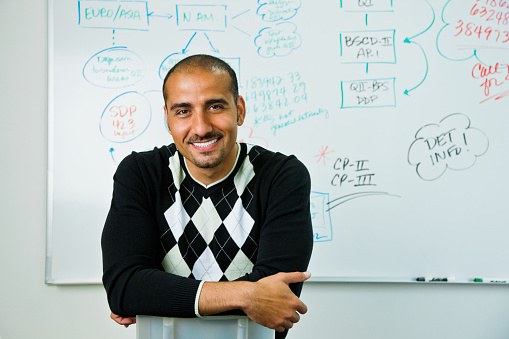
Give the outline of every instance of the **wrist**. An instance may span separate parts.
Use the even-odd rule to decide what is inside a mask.
[[[239,309],[245,312],[251,303],[252,297],[254,294],[255,282],[243,281],[242,282],[238,282],[239,284],[236,309]]]
[[[249,299],[252,294],[253,283],[245,281],[237,281],[233,282],[205,282],[202,287],[198,302],[198,315],[205,316],[230,311],[236,309],[245,310],[249,303]]]

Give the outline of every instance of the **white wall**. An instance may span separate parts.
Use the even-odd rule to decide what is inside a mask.
[[[0,279],[0,339],[23,338],[135,338],[135,328],[125,329],[111,322],[102,286],[48,286],[44,284],[46,213],[47,113],[47,2],[38,0],[0,0],[0,102],[1,131],[0,135],[2,164],[0,168],[0,257],[2,268]],[[350,339],[373,338],[430,338],[495,339],[509,338],[509,286],[436,285],[357,283],[312,283],[305,286],[302,297],[310,309],[288,338],[346,338]],[[505,249],[500,249],[500,255],[507,255]]]

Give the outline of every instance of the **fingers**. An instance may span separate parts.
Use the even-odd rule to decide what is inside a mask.
[[[243,309],[248,316],[254,321],[262,325],[276,330],[280,332],[293,327],[295,323],[299,322],[302,314],[307,313],[308,309],[306,305],[294,294],[289,285],[295,283],[300,283],[310,278],[311,274],[308,272],[281,272],[274,275],[263,278],[249,286],[254,286],[252,293],[249,294],[249,301]]]
[[[293,327],[293,323],[289,321],[288,321],[283,324],[277,326],[273,329],[279,332],[282,332]]]
[[[278,326],[273,329],[276,330],[278,332],[282,332],[286,330],[287,329],[283,326]]]
[[[136,318],[122,318],[122,321],[121,319],[120,324],[125,326],[127,328],[128,326],[136,323]]]
[[[298,312],[294,312],[294,316],[293,317],[289,319],[293,325],[294,322],[295,323],[299,322],[300,320],[300,316]]]
[[[308,308],[307,307],[299,298],[299,304],[296,310],[298,313],[303,314],[307,313]]]
[[[307,280],[311,277],[311,273],[306,271],[307,272],[300,272],[282,273],[278,273],[284,275],[284,281],[289,284],[303,282]]]
[[[112,312],[110,315],[110,318],[120,325],[125,325],[123,326],[127,328],[128,326],[136,323],[136,318],[134,317],[122,317],[118,315],[117,315]]]
[[[283,332],[284,330],[293,328],[293,325],[298,322],[300,321],[300,316],[298,312],[294,312],[293,316],[287,319],[281,324],[275,327],[274,329],[279,332]]]

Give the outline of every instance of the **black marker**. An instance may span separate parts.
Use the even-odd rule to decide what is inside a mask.
[[[415,280],[417,281],[426,282],[454,282],[456,278],[452,277],[419,277]]]

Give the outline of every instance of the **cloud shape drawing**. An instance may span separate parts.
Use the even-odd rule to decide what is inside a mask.
[[[267,27],[261,30],[258,36],[254,39],[255,44],[258,48],[257,53],[263,57],[285,56],[291,53],[295,49],[299,48],[302,43],[301,37],[296,31],[297,28],[295,24],[287,22],[277,24],[273,27]]]
[[[471,127],[470,120],[466,115],[459,113],[455,113],[446,117],[438,124],[430,124],[423,127],[418,130],[408,152],[408,163],[416,167],[416,172],[421,179],[430,181],[435,180],[442,176],[448,168],[455,170],[464,170],[473,166],[476,162],[477,158],[485,154],[489,147],[489,141],[487,137],[481,130]]]
[[[301,5],[300,0],[272,0],[270,1],[262,0],[257,1],[260,5],[257,10],[257,14],[261,16],[263,20],[269,22],[273,22],[281,20],[287,20],[295,16],[297,12]]]
[[[507,3],[505,7],[487,5],[486,2],[481,2],[458,0],[449,0],[445,4],[442,10],[442,17],[443,26],[438,34],[436,43],[439,53],[445,58],[458,61],[476,57],[480,60],[489,63],[495,62],[500,60],[490,60],[494,57],[501,55],[492,51],[505,47],[506,43],[503,42],[509,39],[507,24],[505,16],[507,12]]]

